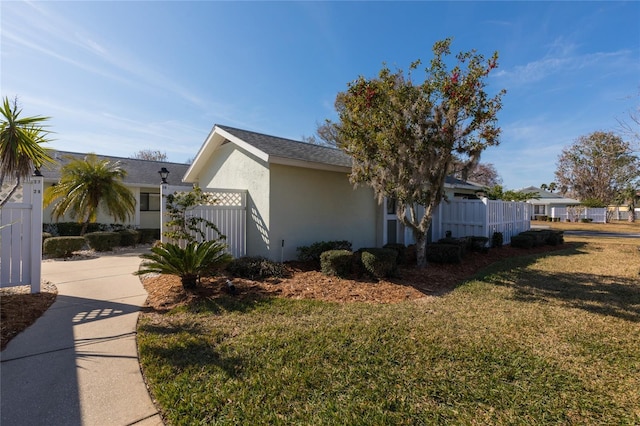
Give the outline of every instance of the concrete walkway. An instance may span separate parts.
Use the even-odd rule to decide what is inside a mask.
[[[0,422],[1,426],[28,425],[163,425],[162,420],[150,398],[139,368],[136,341],[136,325],[140,307],[146,299],[147,295],[137,276],[132,275],[141,262],[138,251],[84,260],[44,262],[42,266],[42,278],[56,284],[59,293],[55,302],[36,323],[14,338],[0,354]]]

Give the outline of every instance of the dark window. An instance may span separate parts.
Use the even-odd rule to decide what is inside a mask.
[[[140,211],[160,211],[160,194],[156,193],[149,193],[142,192],[140,195]]]

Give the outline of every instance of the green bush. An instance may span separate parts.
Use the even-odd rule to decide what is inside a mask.
[[[57,232],[59,236],[79,236],[82,229],[83,225],[82,223],[72,222],[60,222],[58,223],[48,225],[51,226],[55,225]],[[96,223],[89,223],[87,227],[87,232],[96,232],[102,229],[103,225]]]
[[[160,229],[143,228],[136,230],[139,232],[140,236],[139,242],[142,244],[150,244],[160,239]]]
[[[529,236],[532,240],[534,248],[535,247],[546,245],[548,236],[551,232],[548,230],[530,230],[526,231],[519,233],[520,236]]]
[[[470,248],[472,251],[483,252],[483,253],[488,251],[487,242],[488,244],[489,239],[488,237],[480,236],[472,236],[470,237],[469,238],[469,244]]]
[[[429,244],[426,248],[426,255],[427,261],[437,263],[459,263],[462,261],[463,253],[463,246],[456,244],[439,243],[437,244]]]
[[[528,249],[533,247],[535,243],[535,239],[532,235],[527,235],[519,234],[511,238],[511,246],[514,247],[523,248]]]
[[[272,277],[279,278],[287,276],[287,270],[284,265],[267,259],[262,257],[251,257],[247,256],[232,260],[227,266],[226,269],[232,276],[253,280],[259,280]]]
[[[109,251],[120,244],[120,234],[116,232],[109,232],[99,231],[85,234],[84,236],[90,248],[99,251]]]
[[[83,237],[75,236],[65,237],[52,237],[48,238],[44,241],[43,252],[44,254],[54,258],[59,258],[70,257],[74,251],[80,250],[85,246],[86,242]]]
[[[503,246],[504,241],[503,234],[500,232],[494,232],[492,235],[492,247],[497,248],[499,248]]]
[[[463,257],[465,256],[467,251],[473,248],[471,239],[469,237],[455,238],[448,237],[443,239],[438,240],[438,245],[454,245],[460,247],[460,256]],[[442,261],[437,263],[443,263]],[[451,263],[449,262],[443,262],[446,263]]]
[[[140,238],[140,234],[138,231],[131,229],[123,229],[116,232],[120,235],[120,239],[119,246],[129,247],[134,246],[139,242]]]
[[[549,245],[555,246],[556,245],[560,245],[564,243],[563,232],[564,231],[560,231],[554,230],[549,233],[546,243]]]
[[[44,242],[49,238],[53,237],[52,233],[44,232],[42,234],[42,243],[44,247]]]
[[[330,250],[322,253],[320,259],[322,273],[326,275],[331,275],[341,277],[347,277],[352,273],[353,267],[353,253],[348,250]]]
[[[352,247],[351,242],[343,240],[341,241],[323,241],[314,243],[309,246],[302,246],[297,248],[298,256],[298,260],[305,262],[308,261],[320,262],[320,257],[323,252],[331,250],[346,250],[351,251]]]
[[[397,265],[403,265],[408,263],[408,255],[407,248],[404,244],[396,243],[389,243],[385,245],[384,244],[383,248],[394,249],[397,253]]]
[[[359,250],[359,254],[358,258],[366,272],[376,278],[380,278],[392,276],[397,271],[397,251],[389,248],[365,248]]]
[[[580,222],[585,223],[590,223],[594,220],[591,218],[582,218],[581,217]]]

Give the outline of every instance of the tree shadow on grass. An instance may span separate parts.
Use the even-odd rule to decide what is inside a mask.
[[[156,337],[162,336],[160,343],[155,343],[150,339],[143,338],[143,342],[141,346],[141,352],[145,358],[162,359],[167,363],[181,370],[187,368],[194,367],[198,368],[212,366],[218,367],[230,377],[237,377],[241,371],[242,359],[238,357],[226,357],[218,351],[215,343],[202,338],[207,332],[197,325],[187,326],[180,324],[179,326],[165,325],[144,324],[139,327],[139,333],[152,335]],[[167,343],[165,339],[174,334],[180,334],[179,344]]]
[[[566,306],[605,316],[611,316],[633,322],[640,322],[640,279],[635,278],[592,274],[588,273],[571,273],[534,271],[523,268],[506,270],[488,277],[487,281],[493,284],[505,286],[513,288],[515,292],[513,298],[518,301],[539,303],[543,302],[558,302]]]

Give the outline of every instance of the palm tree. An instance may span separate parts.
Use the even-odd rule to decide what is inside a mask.
[[[550,192],[554,192],[557,188],[557,183],[555,182],[551,182],[548,187],[548,188]]]
[[[70,162],[61,168],[61,179],[57,184],[46,189],[44,195],[45,207],[58,200],[52,211],[52,216],[56,221],[68,213],[83,225],[81,234],[86,233],[87,225],[91,222],[95,222],[99,210],[103,209],[116,220],[124,222],[135,213],[136,200],[133,194],[122,182],[127,172],[118,161],[99,160],[95,154],[88,154],[83,160],[68,156]]]
[[[49,141],[45,136],[50,132],[43,128],[43,123],[49,118],[38,116],[19,118],[22,110],[18,108],[17,99],[11,104],[6,96],[0,108],[2,116],[0,123],[0,189],[3,185],[6,178],[14,184],[4,199],[0,200],[0,207],[4,206],[11,198],[21,184],[22,180],[30,176],[34,170],[45,164],[54,162],[47,150],[41,145]]]
[[[189,242],[184,249],[176,244],[164,244],[151,248],[152,253],[145,253],[140,256],[147,260],[135,274],[140,275],[150,273],[157,273],[175,275],[181,278],[181,283],[186,290],[195,288],[202,275],[211,274],[223,268],[232,260],[232,256],[226,252],[227,246],[223,243],[213,240],[200,243],[196,242]]]

